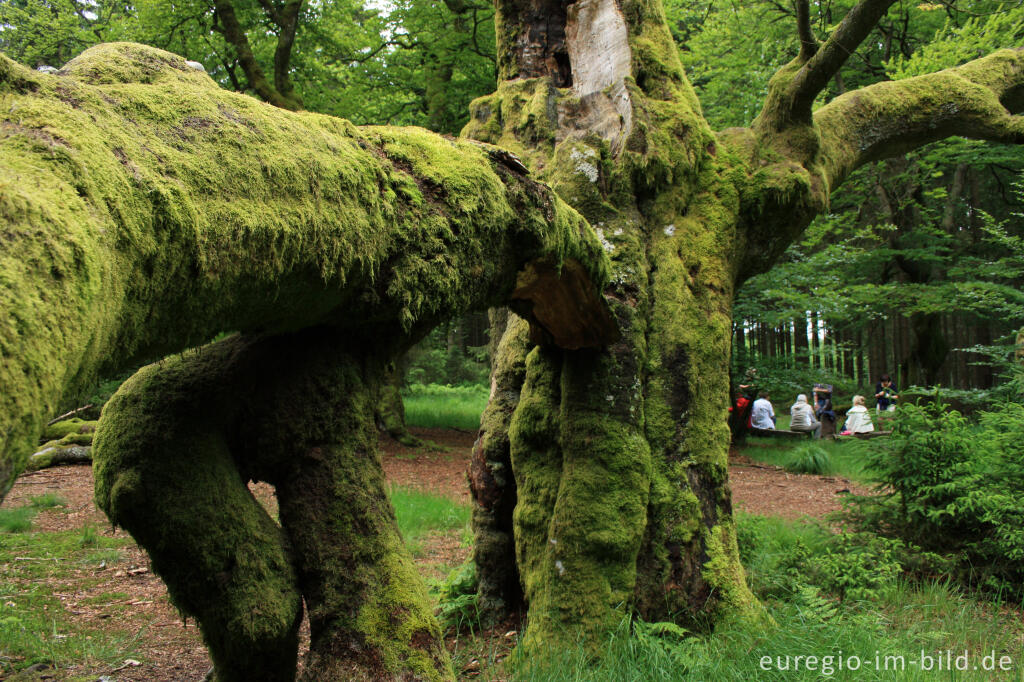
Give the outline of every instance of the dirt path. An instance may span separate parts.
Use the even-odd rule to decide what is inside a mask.
[[[858,485],[843,477],[795,474],[774,466],[759,464],[742,455],[730,457],[729,475],[735,507],[751,513],[766,516],[777,516],[792,520],[805,516],[821,518],[830,512],[840,509],[844,493],[869,494],[869,488]]]
[[[63,679],[106,679],[122,681],[171,682],[201,680],[211,665],[194,622],[183,620],[170,603],[162,582],[148,570],[148,558],[123,531],[113,529],[92,501],[92,472],[89,466],[68,466],[22,475],[1,507],[16,508],[45,493],[57,493],[68,502],[63,508],[40,511],[33,523],[33,531],[79,533],[91,526],[99,536],[122,543],[118,560],[65,570],[51,588],[74,627],[80,624],[95,637],[140,633],[133,649],[141,660],[104,668],[86,664],[57,671],[47,670],[18,680]],[[805,515],[819,517],[839,507],[840,491],[860,491],[843,478],[794,475],[776,468],[757,465],[740,457],[729,467],[735,504],[751,513],[796,518]],[[384,470],[390,483],[438,492],[469,504],[465,473],[476,434],[449,430],[415,430],[416,434],[441,446],[435,450],[406,448],[384,437],[381,443]],[[458,565],[469,552],[454,536],[426,544],[417,560],[425,575],[436,577],[448,566]],[[276,505],[270,485],[252,485],[253,493],[273,512]],[[40,581],[36,579],[11,578],[16,586],[26,590]],[[18,575],[19,566],[0,563],[0,575]]]

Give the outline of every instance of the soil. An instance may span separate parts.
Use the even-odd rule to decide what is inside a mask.
[[[53,532],[94,527],[99,535],[122,538],[128,543],[115,565],[78,569],[54,589],[73,624],[77,619],[95,629],[97,623],[110,624],[109,630],[140,632],[135,650],[139,656],[108,668],[46,669],[14,675],[9,680],[77,679],[128,682],[177,682],[202,680],[211,666],[194,621],[184,621],[170,603],[162,583],[148,568],[147,555],[121,530],[112,528],[92,501],[92,467],[79,465],[54,468],[22,475],[1,506],[9,509],[27,504],[32,497],[55,492],[68,501],[65,507],[40,511],[33,523],[33,531]],[[734,455],[729,463],[734,504],[750,513],[781,516],[792,520],[805,515],[819,518],[840,507],[841,492],[867,492],[842,478],[793,474]],[[413,429],[414,434],[431,443],[426,448],[407,448],[382,435],[381,449],[385,473],[390,483],[438,492],[464,503],[470,502],[465,474],[476,433],[437,429]],[[477,679],[483,666],[493,676],[514,644],[518,623],[513,619],[473,638],[471,650],[466,651],[467,637],[448,639],[461,679]],[[466,559],[469,551],[455,535],[427,538],[417,562],[425,576],[437,578]],[[265,484],[253,484],[250,489],[272,514],[277,510],[272,488]],[[107,594],[125,595],[108,603],[96,597]]]

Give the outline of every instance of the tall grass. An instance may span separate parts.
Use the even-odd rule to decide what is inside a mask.
[[[408,426],[428,428],[453,428],[474,431],[479,428],[481,414],[486,406],[489,390],[486,385],[471,385],[455,386],[432,384],[412,384],[403,392],[406,420]]]
[[[1024,628],[1018,611],[969,598],[945,581],[911,582],[899,576],[889,578],[871,597],[841,601],[802,569],[808,562],[794,560],[794,555],[814,557],[826,553],[833,540],[827,529],[811,524],[739,515],[740,544],[751,587],[765,606],[765,619],[757,623],[725,620],[711,633],[686,633],[668,624],[623,623],[600,648],[539,649],[516,661],[513,679],[519,682],[577,682],[601,680],[876,680],[995,679],[1020,680],[1024,654]],[[940,672],[934,668],[934,658],[950,649],[954,658],[968,652],[968,671]],[[984,657],[995,651],[995,661],[1006,655],[1012,662],[1012,671],[984,671]],[[921,670],[922,655],[933,658],[933,670]],[[860,665],[856,671],[845,668],[853,656]],[[812,671],[807,669],[807,656],[816,656]],[[794,669],[796,656],[804,656],[799,669]],[[844,658],[844,669],[839,669],[839,656]]]

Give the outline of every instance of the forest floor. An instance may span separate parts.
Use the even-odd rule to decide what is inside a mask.
[[[170,603],[164,585],[149,569],[148,557],[123,530],[113,528],[94,504],[92,470],[87,466],[67,466],[22,475],[1,506],[12,510],[48,495],[60,496],[65,504],[40,510],[33,519],[32,533],[0,534],[0,628],[20,627],[28,638],[35,638],[57,667],[41,664],[8,676],[6,680],[60,680],[177,682],[202,680],[211,666],[194,621],[184,621]],[[749,513],[795,519],[806,515],[818,518],[840,507],[841,492],[866,490],[841,477],[792,474],[733,453],[730,469],[734,503]],[[408,449],[385,437],[381,441],[385,474],[392,485],[417,488],[469,504],[469,495],[465,477],[475,433],[441,429],[413,429],[416,434],[441,448]],[[461,679],[476,679],[484,668],[488,679],[501,679],[500,662],[514,646],[517,623],[510,621],[488,631],[447,639]],[[425,579],[439,580],[469,557],[466,529],[428,535],[416,548],[415,557]],[[255,495],[274,513],[276,505],[271,487],[261,484],[252,486]],[[0,680],[6,670],[22,668],[17,657],[0,653]],[[27,539],[46,533],[47,552]],[[32,600],[34,617],[26,623],[25,599]],[[307,627],[303,626],[303,639],[308,642]]]

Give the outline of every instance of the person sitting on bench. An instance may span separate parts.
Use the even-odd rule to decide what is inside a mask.
[[[762,429],[771,430],[775,429],[775,415],[772,404],[768,399],[770,395],[765,391],[761,391],[758,398],[753,404],[751,418],[751,426],[755,429]]]
[[[846,420],[841,435],[850,435],[858,433],[867,433],[875,431],[871,419],[870,414],[865,405],[865,398],[860,395],[854,395],[852,401],[852,406],[847,413]]]
[[[820,438],[822,426],[821,422],[815,419],[814,411],[808,402],[805,394],[799,394],[795,402],[791,408],[791,417],[790,430],[794,431],[813,432],[813,438]]]

